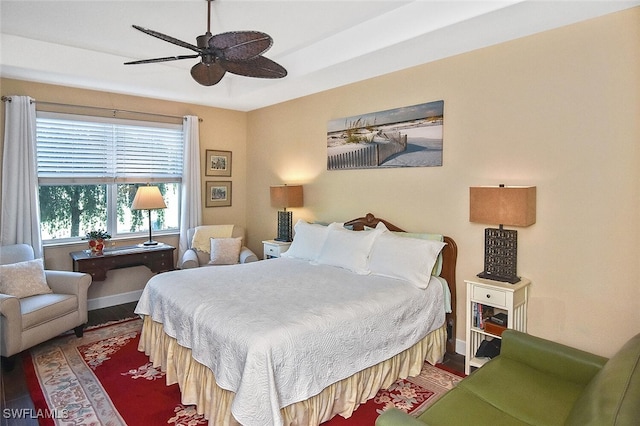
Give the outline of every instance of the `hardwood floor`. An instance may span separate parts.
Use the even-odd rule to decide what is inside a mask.
[[[22,362],[17,358],[13,371],[8,372],[0,371],[1,377],[0,426],[37,426],[38,422],[33,413],[34,407],[26,384]],[[137,301],[127,304],[119,305],[101,309],[89,311],[87,326],[99,325],[107,322],[135,316],[134,311]],[[464,372],[464,356],[459,354],[451,355],[446,354],[443,364],[456,371]],[[10,413],[19,413],[21,418],[16,418]]]
[[[464,374],[465,366],[465,357],[461,354],[456,353],[452,355],[450,354],[445,354],[444,359],[442,364],[455,371],[459,373]]]

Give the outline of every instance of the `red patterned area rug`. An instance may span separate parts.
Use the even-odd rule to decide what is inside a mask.
[[[197,414],[195,407],[181,405],[178,385],[166,386],[164,373],[152,366],[147,356],[137,350],[142,321],[138,319],[132,319],[87,329],[80,340],[72,333],[34,347],[24,355],[23,361],[28,386],[41,425],[175,425],[194,426],[208,424],[203,416]],[[375,397],[359,407],[349,419],[337,416],[322,426],[358,426],[373,425],[379,413],[394,406],[416,417],[462,379],[455,373],[426,364],[420,375],[396,382],[388,389],[380,391]]]

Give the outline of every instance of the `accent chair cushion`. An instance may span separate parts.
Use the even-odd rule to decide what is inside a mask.
[[[71,294],[46,294],[44,295],[38,295],[24,298],[20,301],[22,317],[22,329],[25,330],[32,328],[61,317],[65,315],[78,310],[78,296]]]
[[[42,258],[26,261],[3,265],[0,265],[0,293],[11,295],[19,298],[23,298],[35,295],[53,293],[47,283]]]
[[[242,242],[242,238],[238,237],[236,238],[211,238],[210,243],[210,260],[207,264],[214,265],[230,265],[239,263],[239,258]]]

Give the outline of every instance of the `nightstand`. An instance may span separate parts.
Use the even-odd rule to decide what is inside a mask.
[[[528,287],[531,281],[523,277],[518,283],[513,284],[477,278],[465,280],[467,286],[466,301],[466,339],[465,374],[470,374],[472,367],[480,367],[490,359],[486,358],[479,358],[475,356],[478,349],[483,340],[501,339],[502,330],[508,328],[526,332],[527,324]],[[503,325],[498,325],[485,317],[491,312],[500,317],[496,322],[504,321]]]
[[[263,240],[264,251],[264,255],[263,259],[277,258],[281,256],[280,255],[288,250],[292,242],[287,242],[272,240]]]

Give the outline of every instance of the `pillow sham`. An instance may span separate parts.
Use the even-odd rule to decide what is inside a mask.
[[[303,220],[298,220],[294,227],[295,233],[291,246],[287,251],[281,254],[282,257],[294,258],[311,261],[315,261],[318,257],[325,241],[327,236],[328,227],[320,224],[310,224]]]
[[[210,258],[209,265],[230,265],[239,263],[239,258],[242,240],[241,236],[236,238],[211,238],[210,243]]]
[[[440,242],[444,242],[444,237],[442,234],[422,233],[395,232],[392,233],[396,235],[402,237],[414,238],[426,240],[431,240]],[[431,272],[431,275],[436,276],[440,276],[441,272],[442,272],[443,256],[442,252],[440,252],[437,257],[436,262]]]
[[[417,287],[423,289],[428,286],[435,263],[445,243],[437,241],[400,236],[390,232],[384,232],[374,241],[369,263],[369,268],[372,274],[408,281]]]
[[[371,273],[368,266],[370,253],[375,240],[383,232],[380,230],[374,230],[369,232],[355,231],[351,231],[344,228],[341,224],[334,223],[328,226],[328,231],[326,239],[316,263],[335,266],[347,269],[358,274],[365,275]]]
[[[42,258],[26,261],[3,265],[0,265],[0,293],[11,295],[19,298],[23,298],[36,295],[52,293],[51,289],[47,283],[44,268],[44,264]]]
[[[388,231],[398,236],[403,237],[415,238],[419,239],[432,240],[442,242],[444,241],[444,237],[442,234],[424,233],[416,233],[404,232]],[[440,276],[442,271],[443,257],[442,251],[438,255],[436,262],[431,272],[431,275],[436,276]],[[376,229],[388,230],[388,229],[383,222],[379,222]]]

